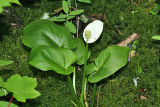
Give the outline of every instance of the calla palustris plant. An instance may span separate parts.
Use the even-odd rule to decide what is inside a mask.
[[[100,36],[103,30],[103,22],[99,21],[100,20],[96,20],[94,21],[88,25],[87,26],[84,30],[83,35],[84,40],[86,43],[86,57],[84,65],[83,80],[82,85],[81,98],[80,100],[82,104],[83,100],[83,96],[86,97],[85,92],[87,81],[87,76],[89,82],[94,83],[98,82],[103,79],[108,77],[109,76],[113,74],[125,65],[126,65],[128,58],[128,53],[129,49],[128,47],[110,46],[102,51],[99,55],[95,60],[95,62],[88,65],[87,64],[87,59],[88,43],[92,43],[96,41]],[[96,88],[96,84],[94,84],[94,87],[92,97],[91,107],[93,107],[94,101],[95,92]],[[89,77],[87,75],[90,74]],[[85,104],[87,104],[86,102]]]
[[[72,38],[71,32],[66,28],[67,27],[57,25],[53,22],[49,20],[44,19],[40,19],[33,22],[27,26],[25,27],[24,32],[22,39],[23,44],[31,48],[32,49],[30,54],[29,63],[33,66],[41,70],[45,71],[52,70],[60,74],[68,75],[75,72],[75,67],[72,65],[75,63],[79,65],[83,65],[84,63],[84,68],[82,86],[82,90],[80,99],[81,105],[78,101],[73,88],[72,83],[69,76],[67,78],[71,92],[74,97],[75,103],[79,106],[84,106],[83,101],[83,95],[85,95],[85,93],[86,79],[87,77],[89,82],[94,83],[98,82],[103,79],[106,78],[114,73],[122,67],[127,63],[128,53],[129,49],[127,47],[111,46],[110,46],[102,51],[93,63],[87,65],[87,60],[90,56],[91,54],[90,50],[88,53],[88,43],[92,43],[96,41],[100,36],[103,30],[103,22],[96,20],[89,24],[85,29],[83,35],[84,41],[86,42],[86,46],[84,45],[82,40],[79,38]],[[94,104],[92,102],[91,106]],[[91,101],[93,102],[94,100]]]

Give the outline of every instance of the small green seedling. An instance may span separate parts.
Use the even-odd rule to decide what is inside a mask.
[[[150,13],[153,15],[157,15],[159,13],[160,9],[160,4],[158,3],[154,3],[154,9],[150,9],[149,12]]]

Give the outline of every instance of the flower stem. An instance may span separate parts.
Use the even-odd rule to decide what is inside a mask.
[[[9,107],[14,97],[12,95],[12,97],[7,107]]]
[[[93,107],[95,99],[96,86],[96,83],[94,83],[93,92],[92,93],[92,97],[91,106],[89,107]]]
[[[70,91],[75,101],[78,106],[78,107],[82,107],[78,99],[76,94],[72,85],[72,82],[70,76],[68,74],[67,79],[67,80],[69,87]]]
[[[76,94],[76,90],[75,79],[76,74],[74,70],[73,75],[73,87]]]
[[[85,55],[84,68],[83,73],[82,86],[81,94],[80,99],[81,104],[83,104],[83,97],[85,89],[85,86],[87,82],[85,82],[86,78],[87,78],[86,75],[85,70],[87,65],[88,53],[88,44],[86,43]]]

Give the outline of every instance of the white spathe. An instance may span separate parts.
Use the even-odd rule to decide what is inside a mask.
[[[88,24],[84,30],[83,35],[84,41],[87,43],[92,43],[96,41],[100,36],[103,30],[103,22],[99,20],[96,20],[92,22],[93,23]]]

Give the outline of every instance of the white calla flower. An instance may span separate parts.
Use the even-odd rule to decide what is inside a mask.
[[[103,30],[103,22],[99,20],[96,20],[92,22],[93,23],[88,24],[84,30],[83,35],[84,41],[87,43],[92,43],[96,41],[100,36]]]

